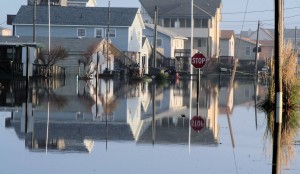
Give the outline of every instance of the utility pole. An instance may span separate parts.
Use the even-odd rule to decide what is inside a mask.
[[[37,0],[34,0],[33,9],[34,7],[33,18],[33,43],[37,42],[36,41],[36,12]]]
[[[155,64],[157,64],[156,60],[157,62],[156,58],[157,50],[156,52],[157,48],[157,27],[158,23],[157,25],[158,21],[158,7],[156,4],[155,8],[154,23],[154,39],[153,46],[154,44],[153,53],[153,66],[155,69],[157,65]]]
[[[258,50],[259,36],[260,25],[260,21],[258,21],[257,34],[256,42],[255,55],[255,78],[257,78],[258,73],[257,66],[257,62],[259,51]]]
[[[107,72],[109,69],[109,62],[108,64],[109,58],[109,47],[108,49],[109,45],[109,41],[110,27],[110,2],[109,0],[108,9],[108,22],[107,37],[107,43],[106,52],[107,56],[106,54],[107,60]]]
[[[272,170],[272,174],[280,174],[281,172],[281,144],[280,142],[281,138],[281,134],[282,112],[282,69],[281,62],[282,48],[284,36],[283,32],[284,6],[284,0],[275,0],[275,54],[275,100],[276,98],[275,107],[276,108],[275,115],[274,128],[273,149]]]
[[[191,0],[191,36],[190,47],[190,63],[191,61],[192,61],[193,51],[193,44],[194,34],[193,36],[194,32],[193,34],[194,26],[194,9],[193,11],[194,7],[194,2],[195,1]],[[190,75],[194,74],[193,73],[193,65],[192,67],[191,62],[190,65]],[[192,75],[191,78],[192,80]]]
[[[207,41],[206,45],[207,43],[207,56],[206,54],[207,58],[210,58],[210,22],[212,22],[209,18],[208,21],[208,30]]]

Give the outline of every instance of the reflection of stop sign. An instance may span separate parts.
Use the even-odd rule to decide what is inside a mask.
[[[205,124],[205,120],[200,116],[193,116],[190,122],[190,124],[193,129],[198,132],[203,128],[204,128]]]
[[[201,53],[196,53],[192,58],[191,62],[192,64],[195,68],[199,68],[201,69],[206,63],[206,57]]]

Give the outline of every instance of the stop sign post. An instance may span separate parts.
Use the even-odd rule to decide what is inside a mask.
[[[194,67],[198,69],[198,73],[197,86],[197,116],[199,113],[200,101],[199,97],[200,99],[200,88],[199,90],[200,86],[200,69],[204,67],[206,63],[206,58],[203,54],[198,52],[199,53],[194,54],[192,57],[191,62]]]
[[[193,55],[191,62],[192,64],[195,68],[199,69],[203,68],[206,63],[206,57],[201,53],[197,53]]]
[[[194,130],[198,132],[202,130],[205,126],[205,120],[200,116],[196,115],[195,117],[194,115],[190,121],[190,125]]]

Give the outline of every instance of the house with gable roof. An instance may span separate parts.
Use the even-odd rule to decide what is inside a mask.
[[[236,57],[240,60],[254,61],[255,59],[255,52],[253,52],[253,48],[257,47],[256,46],[256,41],[254,41],[248,38],[242,38],[238,37],[236,38],[235,47],[235,51]],[[261,44],[258,45],[261,46]]]
[[[57,38],[74,38],[78,39],[87,38],[99,38],[99,40],[109,38],[109,42],[115,46],[113,47],[124,53],[131,61],[141,65],[141,58],[144,53],[142,51],[142,30],[145,28],[139,8],[110,8],[110,27],[108,31],[108,10],[104,7],[79,7],[51,6],[50,29],[50,36]],[[33,22],[32,18],[33,14],[32,6],[21,6],[17,14],[12,21],[13,31],[13,36],[24,37],[33,36]],[[36,33],[36,37],[48,37],[49,33],[48,8],[47,6],[37,6]]]
[[[108,12],[107,8],[101,7],[73,7],[51,6],[51,13],[50,21],[51,25],[51,37],[76,38],[106,38],[108,31],[107,23],[108,25]],[[144,24],[140,12],[138,8],[111,8],[109,37],[112,43],[121,51],[137,52],[141,52],[142,35],[142,31],[144,28]],[[32,18],[33,14],[32,7],[28,6],[21,6],[17,14],[12,23],[13,27],[13,36],[33,36],[33,23]],[[48,37],[48,7],[44,6],[38,6],[37,9],[36,34],[37,37]]]
[[[194,0],[194,31],[193,46],[194,52],[201,51],[205,56],[215,58],[219,58],[219,43],[220,31],[221,11],[222,5],[221,0]],[[154,10],[156,5],[159,7],[158,14],[159,25],[177,33],[189,39],[185,41],[184,48],[189,50],[191,45],[190,43],[191,22],[191,4],[189,0],[164,0],[166,1],[158,0],[140,0],[141,5],[141,9],[145,23],[151,23],[154,18]]]
[[[234,30],[221,30],[220,45],[220,57],[225,56],[234,57],[234,51],[235,41],[235,37]]]
[[[260,26],[259,31],[259,40],[274,40],[274,34],[272,34],[272,32],[267,29],[261,28]],[[250,29],[247,31],[241,31],[240,36],[240,37],[245,38],[250,38],[252,40],[256,40],[257,38],[257,31],[253,31]]]
[[[141,66],[144,70],[144,74],[148,74],[149,72],[149,59],[152,53],[152,48],[150,44],[149,39],[147,37],[143,36],[142,41],[142,52],[141,59],[140,63],[141,61]]]
[[[174,58],[175,56],[175,50],[178,49],[184,49],[184,42],[188,40],[189,39],[177,33],[172,31],[167,28],[159,26],[157,26],[157,47],[159,52],[160,50],[162,54],[167,58]],[[147,24],[146,22],[145,27],[145,28],[143,32],[146,37],[148,37],[151,44],[152,45],[153,45],[154,25],[152,24]]]

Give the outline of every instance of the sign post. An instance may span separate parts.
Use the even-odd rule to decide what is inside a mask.
[[[197,53],[192,57],[192,61],[191,62],[194,67],[198,69],[197,90],[197,115],[199,115],[200,99],[199,100],[200,96],[199,98],[200,92],[200,69],[204,67],[206,63],[206,57],[201,53]]]

